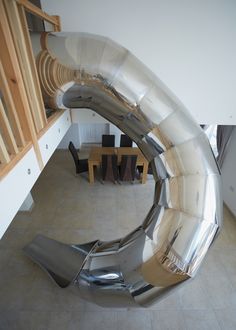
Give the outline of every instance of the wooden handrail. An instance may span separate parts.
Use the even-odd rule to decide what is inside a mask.
[[[6,106],[8,110],[8,115],[12,130],[13,130],[16,141],[18,147],[21,147],[25,145],[25,140],[22,129],[20,124],[19,117],[17,113],[15,105],[9,87],[2,63],[0,61],[0,86]]]
[[[26,19],[25,11],[29,12],[34,15],[51,24],[53,31],[60,31],[60,17],[49,15],[31,3],[27,0],[0,0],[0,36],[2,48],[0,58],[0,90],[1,94],[0,103],[0,179],[8,173],[33,145],[40,169],[44,167],[40,150],[38,140],[61,114],[62,111],[56,113],[48,120],[46,115],[42,93],[34,56]],[[45,62],[47,68],[50,64],[51,58],[48,57],[49,62]],[[51,88],[51,84],[47,84],[47,88]]]
[[[9,173],[9,171],[13,169],[16,165],[25,155],[30,149],[32,147],[32,143],[29,142],[23,147],[19,149],[19,153],[17,155],[9,157],[8,162],[1,162],[0,165],[0,180]],[[0,142],[0,147],[1,145],[1,140]],[[0,153],[1,155],[1,151],[0,149]],[[1,150],[1,146],[0,148]]]
[[[62,114],[67,110],[63,109],[62,109],[55,111],[48,119],[48,121],[47,126],[46,126],[39,132],[37,136],[39,140],[43,135],[44,135],[57,120],[58,118],[62,116]]]
[[[46,114],[44,108],[44,103],[42,95],[42,92],[40,88],[40,84],[37,71],[35,58],[34,56],[33,49],[31,41],[27,23],[25,12],[24,8],[22,6],[18,6],[18,11],[24,36],[26,51],[29,57],[30,65],[32,73],[33,79],[35,81],[33,81],[37,95],[38,101],[40,105],[41,109],[41,114],[43,118],[44,125],[48,124],[47,123],[47,121]]]
[[[5,7],[3,1],[0,1],[0,36],[2,44],[1,59],[7,81],[13,101],[15,105],[25,139],[27,142],[32,141],[39,164],[40,167],[43,168],[43,164],[42,157],[40,153],[37,137],[33,121],[32,114],[29,101],[29,95],[27,95],[27,91],[25,86],[25,82],[21,70],[20,63],[15,45],[13,39],[11,28],[9,24]]]
[[[45,114],[43,100],[41,103],[38,94],[36,90],[36,82],[34,78],[33,71],[34,68],[31,63],[30,59],[30,55],[32,56],[27,47],[27,39],[23,30],[23,26],[19,15],[19,11],[16,2],[7,0],[9,1],[4,1],[5,7],[12,33],[14,45],[17,53],[19,65],[21,70],[26,92],[28,97],[29,104],[33,118],[35,128],[38,133],[45,125]],[[21,42],[18,41],[21,40]]]
[[[3,139],[1,133],[0,134],[0,162],[3,164],[9,163],[10,162],[10,158],[7,150]]]
[[[14,154],[13,155],[18,153],[18,149],[10,124],[7,116],[3,105],[2,100],[0,100],[0,126],[2,134],[3,135],[7,145],[9,149],[10,154]]]
[[[61,31],[61,28],[60,17],[56,15],[49,15],[33,4],[31,3],[27,0],[17,0],[17,2],[20,6],[21,4],[25,9],[26,10],[32,14],[50,23],[54,26],[54,31]]]

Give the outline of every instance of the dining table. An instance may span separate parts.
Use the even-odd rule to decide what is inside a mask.
[[[101,165],[102,159],[102,155],[111,155],[115,154],[117,155],[118,165],[120,164],[122,155],[137,155],[137,160],[136,164],[137,166],[141,166],[143,167],[143,171],[141,177],[141,183],[144,184],[146,183],[148,170],[148,162],[146,158],[144,156],[139,148],[135,147],[92,147],[90,151],[89,157],[88,160],[88,165],[89,183],[94,183],[94,167],[98,167]]]

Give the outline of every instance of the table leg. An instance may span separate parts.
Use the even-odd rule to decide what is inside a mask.
[[[89,181],[90,184],[94,183],[94,168],[93,163],[89,162],[88,163],[88,167]]]
[[[148,167],[148,162],[144,162],[143,166],[142,179],[142,184],[145,184],[147,179]]]

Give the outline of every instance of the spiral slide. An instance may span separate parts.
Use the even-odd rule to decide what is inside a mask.
[[[205,134],[179,101],[150,70],[126,49],[104,37],[83,33],[74,33],[70,34],[60,33],[51,34],[43,33],[38,40],[37,65],[45,103],[50,107],[56,109],[63,107],[74,108],[91,108],[117,126],[134,141],[151,164],[154,177],[156,183],[153,204],[142,224],[126,236],[113,241],[104,242],[99,240],[85,244],[67,245],[41,235],[36,236],[34,240],[24,248],[25,253],[47,271],[60,287],[72,287],[83,298],[102,306],[147,306],[166,295],[189,279],[194,277],[208,250],[220,230],[222,217],[222,205],[220,173]]]

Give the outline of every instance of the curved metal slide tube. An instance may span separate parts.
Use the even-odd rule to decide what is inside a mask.
[[[25,248],[25,252],[45,269],[61,287],[73,286],[82,297],[103,306],[113,306],[148,305],[171,291],[188,279],[194,277],[208,250],[219,231],[222,217],[222,206],[220,174],[209,144],[204,133],[177,98],[168,90],[152,72],[127,50],[107,38],[83,33],[72,34],[59,33],[41,35],[41,49],[36,60],[45,102],[56,109],[65,106],[72,108],[84,107],[93,109],[116,125],[134,140],[145,156],[151,163],[156,185],[153,204],[142,224],[127,236],[110,242],[97,241],[83,245],[65,245],[39,235]]]

